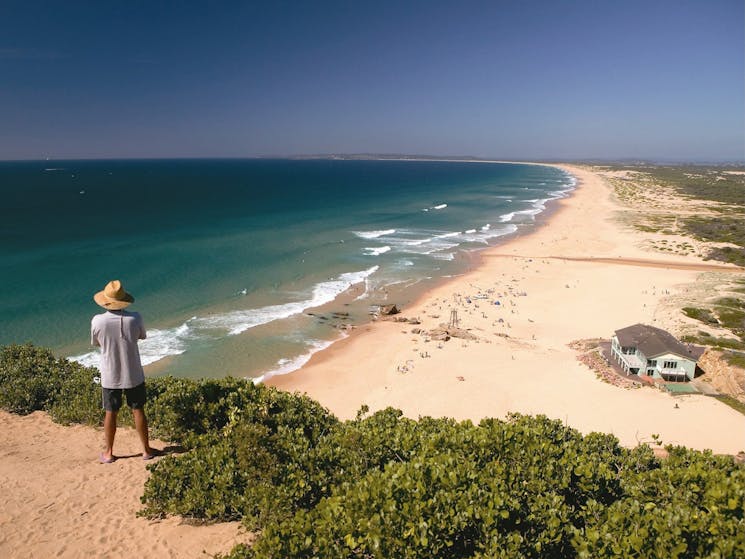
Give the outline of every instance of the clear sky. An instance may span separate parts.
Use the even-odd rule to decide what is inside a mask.
[[[745,2],[741,0],[593,0],[389,1],[381,0],[228,2],[224,1],[1,0],[0,5],[0,159],[135,157],[214,157],[338,153],[466,154],[499,158],[745,160]]]

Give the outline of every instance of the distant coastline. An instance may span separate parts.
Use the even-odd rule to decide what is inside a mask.
[[[462,155],[438,155],[395,153],[364,153],[268,154],[249,154],[241,156],[208,156],[148,157],[67,157],[63,158],[53,157],[42,158],[34,157],[19,159],[0,159],[0,164],[19,162],[31,163],[42,162],[51,164],[60,163],[95,161],[228,161],[255,160],[355,160],[364,161],[368,160],[435,161],[534,164],[559,165],[563,164],[582,165],[607,165],[656,166],[660,165],[681,166],[717,166],[745,168],[745,158],[738,159],[724,158],[720,159],[702,158],[650,158],[628,157],[608,158],[562,157],[551,156],[526,158]]]

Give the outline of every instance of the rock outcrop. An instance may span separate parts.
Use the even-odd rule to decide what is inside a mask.
[[[428,332],[428,336],[435,341],[447,341],[451,338],[456,338],[468,340],[475,340],[479,338],[467,330],[455,327],[451,327],[441,323],[440,326]]]
[[[395,304],[390,304],[388,305],[382,305],[379,310],[379,314],[382,316],[389,316],[397,314],[401,312]]]

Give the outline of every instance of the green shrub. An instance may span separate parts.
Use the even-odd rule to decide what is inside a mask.
[[[142,498],[146,517],[173,514],[216,520],[227,520],[239,517],[250,527],[260,527],[270,520],[291,515],[299,507],[313,507],[329,488],[329,464],[319,465],[313,454],[315,446],[339,421],[316,402],[304,396],[290,394],[241,380],[228,378],[214,381],[190,381],[179,379],[164,379],[155,383],[151,416],[154,428],[191,448],[189,453],[162,461],[153,467]]]
[[[741,352],[725,351],[723,353],[723,357],[729,364],[740,368],[745,369],[745,354]],[[745,349],[745,343],[743,343],[743,349]]]
[[[734,409],[745,416],[745,403],[739,400],[732,396],[728,395],[717,395],[716,398],[723,403]],[[743,448],[745,448],[745,443],[743,443]],[[741,356],[739,357],[744,358],[745,356]]]
[[[431,557],[469,557],[477,550],[485,531],[509,522],[511,516],[516,516],[521,504],[509,495],[506,487],[498,487],[504,476],[504,466],[494,462],[482,470],[459,457],[445,453],[433,458],[418,457],[409,462],[391,464],[383,471],[375,470],[356,482],[343,484],[335,495],[322,501],[311,511],[301,511],[293,518],[280,524],[267,527],[258,540],[251,557],[387,557],[408,558]],[[491,501],[489,509],[484,506],[486,499]],[[506,495],[504,499],[492,497],[500,494]]]
[[[698,344],[722,349],[745,350],[745,342],[735,338],[728,338],[711,336],[710,334],[700,332],[698,335],[686,335],[681,337],[682,342]]]
[[[283,392],[241,379],[233,378],[194,380],[170,377],[159,377],[148,381],[148,415],[154,435],[185,446],[192,446],[199,435],[221,431],[229,424],[235,424],[241,419],[260,422],[276,429],[278,425],[302,425],[306,436],[316,437],[338,421],[327,410],[309,398]]]
[[[682,310],[683,313],[690,318],[709,324],[718,325],[719,323],[717,319],[713,315],[709,309],[698,308],[692,307],[684,307]]]
[[[717,312],[720,323],[726,328],[734,333],[742,336],[745,332],[745,311],[735,308],[717,307]]]
[[[61,378],[59,391],[48,410],[53,420],[62,424],[68,424],[77,423],[97,426],[102,424],[104,415],[102,404],[100,383],[96,382],[100,374],[97,369],[83,366],[78,363],[60,359],[57,364],[57,370]]]
[[[628,557],[692,558],[705,557],[745,557],[745,469],[736,465],[731,458],[693,451],[680,447],[667,447],[670,455],[657,470],[624,476],[625,497],[589,518],[584,530],[578,531],[574,543],[580,557]]]
[[[221,429],[227,421],[227,411],[222,404],[224,397],[228,390],[223,390],[220,381],[197,381],[189,379],[169,377],[159,377],[147,382],[148,398],[147,412],[151,429],[154,436],[180,444],[187,444],[194,436]],[[233,379],[225,379],[224,385],[232,384]]]
[[[64,424],[77,423],[100,425],[103,417],[101,406],[101,388],[95,381],[99,374],[95,368],[86,367],[63,358],[56,359],[50,350],[28,344],[18,345],[14,344],[0,348],[0,407],[13,413],[26,414],[40,410],[47,411],[55,421]]]
[[[359,443],[342,450],[356,473],[335,484],[330,496],[320,500],[314,508],[300,508],[293,517],[267,524],[252,548],[238,546],[230,556],[234,558],[302,557],[451,557],[574,557],[573,538],[584,527],[586,510],[602,510],[622,497],[622,485],[619,472],[643,473],[659,467],[649,448],[632,451],[623,450],[612,435],[593,434],[583,437],[576,431],[544,417],[510,416],[509,421],[485,420],[478,426],[448,419],[423,418],[419,422],[403,419],[396,410],[385,410],[366,419],[345,423],[320,443],[319,449],[332,441],[336,449],[341,432]],[[368,435],[373,441],[375,431],[379,445],[386,447],[380,454],[365,446]],[[370,467],[367,473],[360,475],[364,462]],[[386,452],[392,457],[385,463]]]
[[[168,515],[176,515],[204,519],[234,520],[242,517],[241,495],[246,483],[240,471],[235,467],[236,461],[235,449],[230,442],[215,435],[206,435],[200,452],[188,452],[181,455],[170,455],[147,467],[151,473],[146,483],[142,501],[147,504],[140,514],[150,517],[162,517]]]
[[[704,259],[707,260],[715,260],[733,264],[741,267],[745,267],[745,249],[741,247],[730,247],[727,246],[723,247],[717,247],[709,250]],[[742,239],[740,242],[743,243]]]
[[[39,348],[29,343],[21,345],[15,344],[0,348],[0,407],[10,412],[24,415],[39,410],[48,410],[60,392],[63,380],[58,361],[49,349]]]

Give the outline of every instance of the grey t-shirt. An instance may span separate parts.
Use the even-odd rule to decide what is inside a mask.
[[[146,331],[140,313],[124,310],[106,312],[93,317],[91,323],[91,343],[95,346],[101,346],[101,387],[112,389],[121,389],[132,388],[144,382],[145,378],[138,347],[138,339],[146,339]]]

